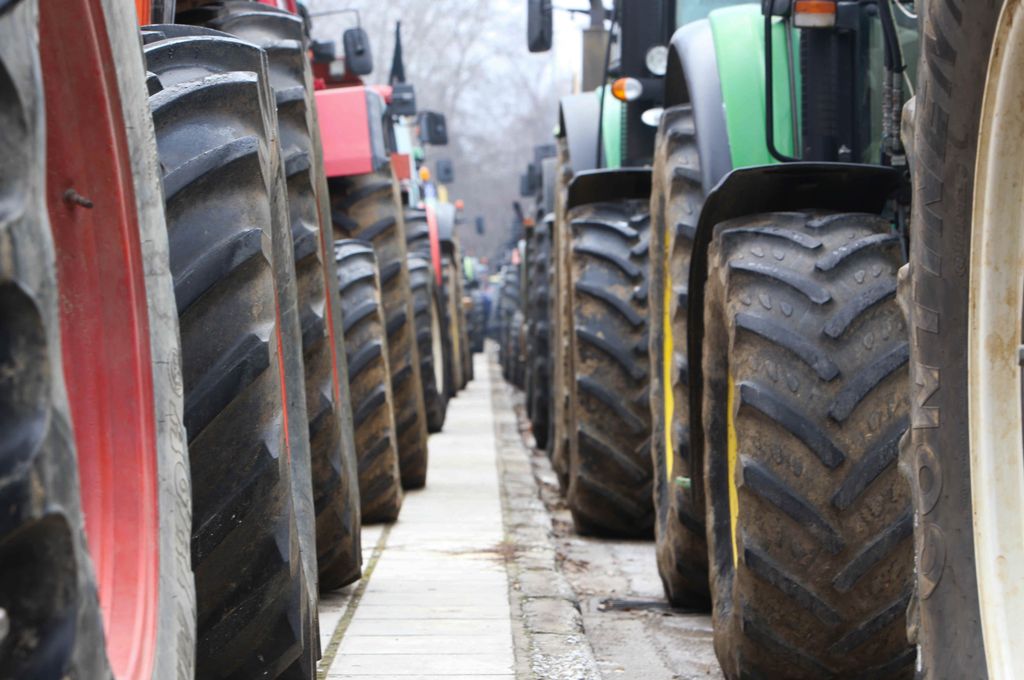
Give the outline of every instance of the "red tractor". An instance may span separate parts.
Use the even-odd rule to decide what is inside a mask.
[[[373,244],[378,264],[386,337],[381,339],[387,356],[402,486],[407,489],[423,488],[426,480],[427,452],[427,420],[405,238],[400,182],[410,176],[410,158],[393,153],[392,120],[415,106],[411,86],[366,86],[361,79],[373,70],[372,52],[366,32],[359,26],[345,30],[341,38],[342,55],[338,54],[335,40],[313,41],[312,48],[317,105],[324,144],[324,159],[335,239],[361,239]],[[369,385],[365,393],[356,397],[356,414],[377,404],[387,410],[389,400],[379,398],[377,385]],[[311,19],[330,14],[353,12],[345,9],[312,14]],[[363,489],[381,489],[364,476]]]
[[[329,219],[354,203],[354,193],[330,203],[303,23],[292,0],[278,7],[256,2],[144,0],[0,0],[0,386],[0,678],[313,678],[318,652],[317,591],[349,584],[360,576],[360,516],[348,373]]]

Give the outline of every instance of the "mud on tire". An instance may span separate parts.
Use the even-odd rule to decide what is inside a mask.
[[[691,105],[668,108],[663,115],[656,143],[650,245],[650,368],[651,449],[654,474],[655,531],[658,568],[667,598],[675,606],[704,608],[709,604],[703,472],[689,453],[690,422],[687,344],[688,282],[692,244],[704,198],[694,117]],[[689,480],[686,487],[679,481]]]
[[[403,486],[407,489],[421,488],[426,484],[427,461],[427,426],[419,359],[416,344],[411,291],[406,256],[407,252],[401,206],[390,168],[360,176],[333,178],[329,180],[335,238],[358,238],[372,243],[377,254],[382,290],[382,297],[387,317],[387,330],[391,375]]]
[[[519,350],[518,346],[519,340],[518,328],[514,325],[515,314],[520,313],[520,297],[519,266],[508,264],[504,270],[498,293],[499,299],[497,309],[500,351],[499,356],[503,376],[510,384],[515,384],[515,373]]]
[[[905,441],[901,464],[913,491],[916,516],[915,531],[917,598],[912,626],[925,678],[948,679],[967,677],[983,679],[1000,671],[987,667],[976,566],[974,512],[972,495],[968,357],[969,307],[972,278],[970,248],[974,223],[974,197],[983,101],[1000,11],[1013,11],[1005,1],[971,2],[926,2],[922,14],[922,41],[914,141],[914,207],[908,285],[899,292],[911,325],[912,430]]]
[[[152,74],[148,84],[165,190],[171,266],[181,329],[185,400],[184,417],[192,469],[194,515],[192,549],[198,604],[197,674],[223,676],[310,677],[317,648],[313,588],[301,566],[298,517],[312,518],[313,507],[295,508],[308,500],[293,492],[290,459],[309,456],[292,244],[273,100],[262,50],[248,43],[195,28],[169,26],[146,33],[146,62]]]
[[[905,615],[912,585],[912,520],[909,491],[896,466],[898,443],[909,422],[906,327],[895,300],[896,272],[901,263],[900,242],[888,222],[872,214],[762,214],[731,220],[717,226],[709,255],[704,324],[703,385],[704,465],[716,653],[727,677],[817,678],[839,676],[906,678],[913,674],[914,649],[906,642]]]
[[[354,416],[355,438],[358,455],[360,497],[364,523],[394,522],[398,517],[403,497],[401,481],[385,327],[385,316],[381,299],[377,263],[372,246],[361,241],[343,240],[335,243],[335,254],[338,267],[341,298],[346,314],[344,330],[351,394],[355,403]]]
[[[577,206],[565,217],[572,236],[569,279],[572,289],[571,349],[573,354],[574,379],[571,385],[574,421],[570,438],[568,504],[579,533],[630,536],[648,536],[653,528],[652,469],[649,447],[650,427],[647,321],[648,295],[647,284],[648,268],[649,206],[647,201],[628,200]]]
[[[548,273],[551,263],[551,237],[552,219],[545,219],[533,229],[528,245],[527,262],[528,266],[527,287],[527,409],[537,447],[544,449],[548,448],[551,389],[551,371],[550,367],[551,353],[549,308],[550,304],[550,293]]]
[[[361,570],[360,520],[352,413],[345,372],[337,296],[333,293],[337,275],[329,242],[330,232],[326,179],[320,157],[311,69],[306,50],[303,21],[297,16],[254,2],[230,0],[178,15],[180,21],[208,26],[252,42],[266,51],[275,104],[286,179],[295,264],[311,457],[311,474],[316,533],[316,562],[322,590],[332,590],[357,580]]]
[[[461,299],[459,295],[459,289],[458,272],[451,254],[445,252],[441,258],[442,282],[441,286],[443,305],[443,315],[442,320],[443,332],[447,339],[447,347],[448,363],[451,367],[452,379],[448,397],[453,398],[465,386],[467,379],[464,360],[462,356],[463,345],[461,341],[462,329],[460,324],[461,314]]]
[[[566,221],[565,208],[568,186],[572,176],[567,139],[561,136],[557,141],[557,166],[555,178],[555,219],[552,229],[551,307],[548,314],[552,324],[551,337],[552,365],[550,440],[548,451],[562,491],[566,492],[568,488],[569,454],[569,441],[573,421],[570,383],[574,374],[570,341],[571,327],[571,302],[572,294],[568,276],[570,231]]]
[[[432,269],[427,258],[419,254],[408,254],[408,264],[415,319],[415,327],[427,415],[428,429],[432,433],[441,431],[447,414],[448,398],[445,387],[452,381],[447,358],[450,354],[447,337],[443,331],[442,316],[442,301],[435,286]]]
[[[0,11],[0,247],[0,483],[0,604],[6,623],[0,641],[0,676],[7,678],[106,677],[134,663],[138,677],[161,678],[192,677],[195,663],[195,596],[189,552],[191,497],[182,413],[180,350],[156,155],[134,13],[129,5],[106,1],[47,4],[24,0]],[[153,536],[142,522],[142,541],[159,549],[150,573],[141,575],[117,559],[109,540],[93,541],[91,558],[87,550],[83,509],[108,508],[96,514],[107,529],[118,529],[127,496],[128,504],[153,513]],[[126,605],[149,575],[154,578],[144,595],[153,627],[137,638],[137,616],[104,632],[93,563],[98,560],[118,582],[120,601]],[[122,456],[120,470],[133,476],[129,480],[103,480],[82,494],[79,469],[110,470],[109,447],[95,447],[95,432],[135,447],[140,437],[151,442],[151,479],[136,478]],[[83,374],[100,365],[97,356],[128,349],[140,363],[122,370],[136,382],[140,406],[122,407],[101,385],[78,383]],[[122,320],[109,324],[106,345],[82,353],[83,320],[101,324],[113,311],[139,334],[123,334]],[[66,267],[88,277],[118,305],[120,294],[136,294],[136,306],[106,307],[84,290],[76,290]],[[95,67],[85,84],[94,97],[72,112],[66,109],[67,79]],[[64,199],[69,186],[87,197],[104,196],[89,207]],[[82,261],[77,247],[90,248],[90,260],[83,268],[66,262]],[[82,399],[90,401],[91,423],[77,410]],[[137,501],[145,487],[152,489],[151,506]],[[152,646],[147,669],[139,645]],[[94,114],[96,105],[107,105],[108,120]],[[104,158],[88,155],[103,146]],[[69,339],[69,327],[81,334]]]

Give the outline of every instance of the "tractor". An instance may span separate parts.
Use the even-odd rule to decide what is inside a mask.
[[[423,110],[414,119],[406,118],[403,134],[396,136],[400,139],[399,148],[407,149],[411,162],[410,177],[403,187],[404,212],[407,246],[419,272],[415,285],[417,330],[424,370],[424,390],[429,432],[439,432],[443,427],[449,402],[463,386],[462,377],[465,367],[459,356],[458,325],[460,317],[453,313],[452,281],[454,236],[454,205],[447,203],[447,187],[435,182],[430,169],[425,163],[424,146],[443,146],[448,144],[447,124],[443,114]]]
[[[623,0],[615,5],[599,88],[561,101],[554,243],[555,295],[555,465],[566,480],[568,502],[579,532],[641,535],[654,526],[659,570],[668,600],[676,606],[712,608],[716,654],[727,677],[908,677],[917,656],[907,634],[907,613],[926,609],[914,599],[914,514],[911,490],[898,468],[899,444],[911,421],[908,330],[896,298],[898,274],[911,246],[912,183],[902,139],[904,103],[913,91],[918,34],[912,3],[896,0],[711,2]],[[550,5],[532,2],[530,47],[550,45]]]
[[[16,0],[0,4],[0,126],[5,154],[0,166],[0,366],[0,505],[0,676],[7,678],[313,678],[319,651],[317,591],[342,587],[361,576],[360,510],[348,375],[331,233],[329,200],[304,26],[294,2],[237,2],[73,0],[59,2]]]
[[[373,59],[369,38],[360,25],[359,13],[342,7],[309,13],[315,31],[318,18],[341,13],[355,15],[357,25],[342,32],[340,52],[336,40],[312,41],[313,71],[317,83],[316,100],[324,142],[324,159],[335,238],[371,241],[378,263],[382,303],[385,316],[387,358],[402,485],[407,490],[425,486],[427,466],[427,411],[424,399],[422,363],[417,338],[401,190],[402,180],[407,180],[411,159],[395,145],[401,117],[416,113],[413,87],[402,82],[386,86],[367,86],[361,78],[373,72]],[[378,382],[370,381],[362,402],[353,410],[387,409],[388,399],[380,399]],[[377,429],[368,427],[369,438]]]

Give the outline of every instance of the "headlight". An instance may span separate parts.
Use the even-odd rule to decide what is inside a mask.
[[[644,111],[641,115],[641,119],[644,124],[651,127],[657,128],[659,125],[664,113],[664,107],[656,107]]]
[[[648,50],[645,57],[645,63],[646,67],[650,73],[656,76],[663,76],[667,73],[668,47],[661,45],[657,45]]]

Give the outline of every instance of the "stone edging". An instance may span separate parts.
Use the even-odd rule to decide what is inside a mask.
[[[513,623],[513,637],[517,680],[600,680],[601,676],[589,641],[586,636],[576,594],[557,567],[550,515],[541,500],[539,489],[531,468],[530,453],[522,442],[511,398],[492,351],[488,363],[490,379],[505,539],[505,556],[509,582],[509,594]]]

